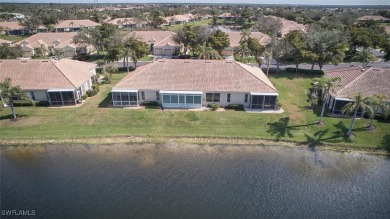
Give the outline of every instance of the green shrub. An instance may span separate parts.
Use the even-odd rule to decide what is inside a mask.
[[[156,101],[145,101],[143,102],[139,105],[144,106],[150,106],[148,107],[152,106],[156,106],[155,107],[159,106],[159,103]]]
[[[39,101],[35,103],[35,106],[43,106],[45,107],[49,106],[49,102],[47,101]]]
[[[324,72],[322,70],[318,70],[304,69],[298,69],[298,73],[300,74],[315,75],[324,75]],[[296,72],[296,68],[286,68],[286,72],[290,73],[294,73]]]
[[[92,86],[92,90],[90,90],[86,91],[87,96],[90,97],[97,95],[99,91],[99,87],[98,84],[93,84]]]
[[[237,111],[244,111],[244,105],[240,104],[231,104],[225,107],[227,109],[231,109]]]
[[[210,105],[212,111],[216,111],[220,106],[217,104],[214,103]]]
[[[14,106],[16,107],[20,107],[33,106],[34,104],[34,102],[30,101],[17,101],[19,102],[14,102]]]
[[[88,96],[89,95],[85,94],[81,96],[82,101],[83,100],[86,100]]]

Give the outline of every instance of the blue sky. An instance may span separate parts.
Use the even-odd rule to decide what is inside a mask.
[[[317,5],[390,5],[390,0],[183,0],[122,0],[99,0],[99,3],[241,3],[264,4],[294,4]],[[15,2],[22,3],[20,2],[39,3],[46,3],[50,2],[57,3],[93,3],[93,0],[0,0],[0,2]]]

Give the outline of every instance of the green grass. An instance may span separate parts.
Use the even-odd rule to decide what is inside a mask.
[[[154,57],[152,56],[147,55],[147,56],[144,57],[139,60],[140,61],[153,61]]]
[[[235,60],[243,63],[255,63],[257,64],[256,58],[254,57],[243,57],[243,59],[242,61],[240,56],[235,56],[235,58],[234,56]]]
[[[303,142],[313,145],[331,144],[353,146],[360,148],[375,149],[387,145],[389,140],[390,128],[389,122],[375,121],[376,131],[367,131],[362,128],[370,121],[363,119],[357,120],[354,127],[355,138],[351,141],[342,137],[350,122],[349,118],[324,117],[325,126],[319,127],[314,123],[318,120],[318,111],[314,112],[308,109],[304,89],[309,87],[311,81],[314,77],[289,74],[284,73],[271,76],[271,80],[280,92],[280,102],[285,112],[281,114],[262,114],[231,111],[221,112],[205,111],[201,112],[185,111],[163,111],[156,109],[145,109],[137,110],[107,107],[111,99],[110,92],[112,84],[101,85],[99,95],[88,99],[79,107],[68,108],[26,107],[16,107],[16,112],[23,118],[16,123],[10,123],[10,108],[0,109],[0,140],[25,139],[58,139],[121,136],[143,136],[166,137],[186,136],[191,137],[225,137],[252,138],[298,142]],[[113,75],[113,84],[117,83],[125,74],[119,73]]]
[[[210,19],[204,19],[206,20],[202,20],[191,22],[184,24],[178,24],[170,26],[165,26],[164,28],[167,30],[173,31],[177,30],[182,27],[188,25],[195,27],[196,26],[201,26],[210,24],[212,20]]]
[[[1,34],[0,35],[0,39],[2,39],[15,42],[22,40],[30,36],[27,35],[25,36],[21,36],[7,35],[9,36]]]

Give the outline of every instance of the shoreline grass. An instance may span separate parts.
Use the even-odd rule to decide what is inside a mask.
[[[282,73],[269,77],[280,93],[279,100],[285,112],[281,114],[262,114],[230,111],[222,112],[216,112],[206,111],[202,112],[186,111],[163,111],[156,109],[130,109],[109,107],[111,87],[127,74],[123,73],[113,74],[113,83],[101,85],[99,94],[86,100],[81,106],[68,108],[32,107],[16,107],[16,113],[22,116],[21,120],[15,123],[9,122],[10,108],[0,109],[0,143],[4,144],[12,142],[24,142],[44,140],[52,140],[57,141],[73,139],[82,142],[91,142],[91,139],[108,138],[125,138],[129,136],[154,139],[165,138],[239,139],[272,142],[302,144],[314,147],[328,147],[355,148],[361,150],[383,150],[388,146],[390,133],[390,125],[388,121],[374,121],[375,131],[367,131],[362,127],[370,121],[366,119],[358,119],[353,129],[357,136],[351,140],[344,138],[344,133],[349,125],[350,118],[342,118],[324,117],[325,126],[320,127],[314,124],[318,119],[318,112],[307,108],[306,96],[304,90],[308,88],[314,76],[301,75]]]

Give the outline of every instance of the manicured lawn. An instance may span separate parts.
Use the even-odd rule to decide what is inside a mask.
[[[11,35],[7,36],[7,35],[0,34],[0,39],[2,39],[15,42],[22,40],[30,36],[27,35],[25,36],[17,36]]]
[[[212,20],[210,19],[207,19],[203,20],[197,21],[186,23],[188,24],[175,25],[171,26],[167,26],[163,27],[166,28],[168,30],[173,31],[177,30],[182,27],[188,25],[195,27],[196,26],[201,26],[210,24]]]
[[[262,114],[230,111],[222,112],[164,111],[156,109],[145,109],[137,110],[107,107],[111,99],[110,92],[112,85],[101,85],[99,95],[88,99],[79,107],[68,108],[24,107],[19,107],[15,110],[23,118],[16,123],[9,122],[10,109],[0,109],[0,140],[21,139],[56,139],[116,136],[149,136],[162,137],[166,136],[221,137],[256,138],[262,139],[303,142],[313,145],[329,144],[357,146],[363,148],[375,148],[382,147],[386,144],[385,140],[390,134],[390,123],[375,121],[376,130],[372,132],[362,129],[369,121],[365,119],[357,120],[353,130],[356,136],[351,142],[342,136],[349,125],[350,118],[335,118],[327,117],[323,120],[327,123],[323,127],[319,127],[314,124],[318,119],[317,112],[308,109],[304,89],[309,87],[311,81],[314,77],[287,74],[271,75],[271,80],[280,92],[280,102],[285,112],[281,114]],[[125,73],[113,74],[113,84],[117,83],[120,79],[124,77]]]

